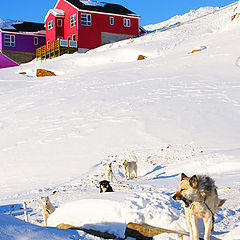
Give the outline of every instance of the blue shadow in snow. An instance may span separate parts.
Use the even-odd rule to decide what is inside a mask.
[[[164,168],[166,168],[166,166],[156,166],[152,171],[147,173],[147,174],[144,175],[144,177],[149,175],[155,172],[156,171],[158,171]]]
[[[165,175],[166,176],[162,176],[167,173],[165,172],[163,172],[159,174],[154,177],[153,179],[160,179],[173,178],[178,176],[180,174],[175,174],[167,176]]]

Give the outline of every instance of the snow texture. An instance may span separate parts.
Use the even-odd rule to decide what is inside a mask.
[[[214,179],[220,199],[227,199],[226,203],[217,211],[215,218],[215,228],[212,239],[240,240],[240,187],[240,123],[240,56],[239,52],[240,20],[231,21],[236,4],[216,11],[208,8],[189,13],[190,17],[182,20],[178,17],[172,22],[160,24],[154,30],[176,23],[175,20],[182,23],[165,31],[155,31],[138,38],[130,39],[106,45],[82,54],[78,53],[63,56],[43,62],[35,61],[14,68],[0,69],[0,157],[1,161],[0,178],[1,185],[0,200],[1,205],[26,202],[33,210],[30,216],[31,225],[13,217],[0,215],[0,239],[101,239],[81,232],[57,230],[54,226],[59,223],[66,223],[82,227],[111,233],[123,238],[126,224],[131,221],[188,233],[183,207],[180,202],[172,200],[172,195],[176,192],[182,171],[189,176],[196,174],[205,174]],[[114,193],[99,193],[99,181],[104,179],[104,164],[112,162],[114,180],[111,184]],[[42,223],[40,197],[48,195],[56,210],[50,217],[47,228],[40,227]],[[125,181],[121,163],[122,159],[133,160],[132,155],[137,156],[138,178]],[[38,68],[42,68],[55,72],[57,76],[38,79],[35,75]],[[154,239],[177,239],[177,235],[163,234]],[[206,16],[194,20],[196,12],[203,12]],[[203,237],[203,225],[201,220],[198,227]],[[147,56],[145,60],[137,61],[139,55]],[[29,235],[23,236],[23,228]],[[26,71],[26,75],[18,74]]]

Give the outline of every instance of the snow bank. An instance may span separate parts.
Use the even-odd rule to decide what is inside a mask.
[[[1,240],[18,240],[22,239],[27,240],[44,240],[48,239],[55,240],[74,240],[85,239],[84,234],[80,235],[78,232],[74,231],[64,230],[60,230],[52,228],[45,228],[30,224],[20,220],[13,217],[0,214],[0,236]],[[88,239],[96,239],[90,236],[87,236]]]
[[[124,192],[117,190],[112,193],[102,193],[94,196],[97,198],[86,199],[70,202],[60,207],[49,217],[48,224],[50,226],[56,226],[61,223],[70,224],[74,226],[111,233],[122,238],[123,239],[127,223],[130,222],[144,223],[155,226],[159,226],[160,223],[162,228],[163,227],[170,229],[174,229],[183,232],[187,230],[184,217],[178,217],[182,209],[170,210],[169,206],[181,206],[173,200],[172,200],[170,196],[164,196],[161,192],[155,193],[138,193]]]

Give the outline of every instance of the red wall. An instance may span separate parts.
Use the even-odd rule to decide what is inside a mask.
[[[71,28],[70,23],[70,17],[75,14],[77,15],[78,10],[74,7],[67,3],[63,0],[60,0],[57,6],[56,5],[56,9],[61,9],[65,12],[64,25],[64,39],[67,39],[69,36],[72,41],[72,35],[75,34],[76,36],[76,41],[78,41],[78,24],[75,26]]]
[[[106,14],[102,14],[86,12],[81,12],[80,10],[79,15],[79,37],[80,47],[83,48],[93,48],[97,47],[101,45],[101,33],[104,32],[129,35],[138,36],[139,34],[139,22],[138,18],[132,18],[121,16]],[[92,22],[92,26],[82,26],[80,21],[81,17],[81,13],[84,13],[91,14]],[[124,27],[124,18],[130,19],[131,21],[131,27]],[[110,17],[114,17],[114,25],[110,25]]]
[[[45,25],[46,23],[45,27],[46,25],[45,29],[46,27],[46,44],[49,40],[49,42],[52,42],[56,40],[56,20],[54,15],[50,13],[47,19]],[[49,23],[52,19],[53,21],[53,28],[49,30],[48,29],[48,21]]]
[[[137,18],[125,16],[97,13],[89,11],[90,12],[79,10],[63,0],[60,0],[55,8],[58,9],[62,9],[65,13],[64,24],[64,40],[69,36],[72,41],[72,36],[74,33],[76,37],[76,41],[78,41],[79,48],[84,48],[91,49],[96,47],[101,46],[102,42],[101,37],[101,33],[104,32],[137,36],[139,35],[139,19]],[[56,18],[50,13],[46,21],[46,40],[51,42],[56,40],[57,36],[61,36],[62,34],[61,32],[63,29],[56,29]],[[92,18],[92,26],[81,26],[81,13],[91,14]],[[77,25],[71,28],[70,23],[70,17],[75,13],[77,17]],[[124,27],[124,18],[131,19],[131,27]],[[48,30],[48,22],[54,19],[54,29]],[[114,25],[110,25],[110,16],[114,17]]]

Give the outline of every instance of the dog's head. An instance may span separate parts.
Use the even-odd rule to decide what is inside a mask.
[[[188,207],[191,203],[192,202],[197,190],[198,186],[198,179],[196,175],[195,175],[191,177],[187,177],[183,172],[181,175],[181,181],[178,187],[178,191],[174,194],[173,199],[176,200],[181,200],[185,203],[185,207]]]
[[[45,206],[47,206],[48,205],[50,201],[49,196],[45,196],[47,197],[41,197],[41,203]]]
[[[111,185],[110,187],[110,182],[106,180],[101,181],[99,182],[100,186],[100,193],[105,192],[113,192]]]

